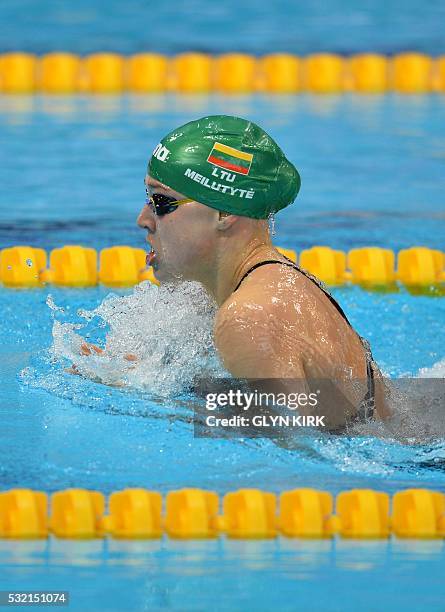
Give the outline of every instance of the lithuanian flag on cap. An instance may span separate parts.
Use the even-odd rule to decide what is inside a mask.
[[[251,164],[253,157],[253,155],[236,149],[226,145],[216,142],[215,142],[211,151],[207,159],[208,162],[225,169],[229,171],[245,175],[249,174]]]

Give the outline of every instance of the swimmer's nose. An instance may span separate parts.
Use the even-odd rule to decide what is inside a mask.
[[[149,233],[154,233],[156,229],[156,222],[154,214],[151,210],[149,206],[144,206],[139,215],[137,219],[137,224],[140,228],[148,230]]]

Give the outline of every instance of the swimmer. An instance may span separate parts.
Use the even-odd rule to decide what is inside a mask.
[[[154,149],[144,178],[147,200],[136,221],[147,233],[147,241],[151,248],[147,260],[159,282],[199,281],[214,299],[218,307],[214,323],[214,341],[223,365],[236,379],[277,379],[279,388],[288,386],[286,381],[298,380],[304,385],[320,379],[333,381],[352,407],[328,415],[329,429],[339,431],[356,420],[386,417],[384,402],[380,401],[377,381],[381,377],[367,342],[358,335],[337,303],[317,280],[281,254],[272,246],[268,218],[294,202],[300,188],[300,175],[274,140],[255,123],[239,117],[216,115],[192,121],[172,131]],[[351,385],[351,380],[362,381],[358,386]]]

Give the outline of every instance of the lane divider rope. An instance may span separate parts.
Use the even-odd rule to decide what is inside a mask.
[[[373,53],[362,53],[346,57],[331,53],[317,53],[302,57],[286,53],[272,53],[259,57],[242,53],[228,53],[217,56],[192,52],[171,56],[154,53],[140,53],[129,57],[113,53],[96,53],[83,57],[68,52],[50,53],[39,57],[30,53],[12,52],[0,54],[0,92],[7,93],[121,93],[126,91],[144,93],[168,92],[189,93],[217,92],[224,93],[291,93],[307,92],[323,94],[348,92],[367,93],[385,93],[391,91],[404,94],[445,93],[445,55],[434,57],[415,52],[407,52],[389,56]]]
[[[252,539],[274,538],[279,535],[301,538],[329,538],[337,535],[343,538],[387,538],[391,535],[401,538],[445,538],[445,494],[427,489],[407,489],[395,493],[391,499],[387,493],[368,489],[354,489],[341,492],[336,496],[334,514],[334,497],[330,493],[309,488],[303,488],[286,491],[278,495],[257,489],[242,489],[225,494],[221,503],[217,492],[193,488],[185,488],[167,493],[164,500],[159,492],[138,488],[130,488],[111,493],[106,514],[106,498],[101,492],[72,488],[53,493],[48,504],[48,494],[28,489],[13,489],[0,493],[0,538],[46,538],[50,534],[60,538],[94,538],[108,536],[115,538],[160,538],[164,533],[172,538],[214,538],[224,534],[229,538]]]
[[[95,249],[76,245],[67,245],[52,250],[49,257],[44,249],[27,246],[14,246],[0,250],[0,282],[7,287],[39,287],[46,283],[69,287],[91,287],[99,283],[114,287],[129,287],[145,280],[158,284],[152,268],[146,266],[146,252],[142,249],[125,246],[116,246],[102,249],[98,254]],[[400,250],[397,254],[391,250],[378,247],[368,247],[352,249],[348,253],[325,246],[315,246],[301,252],[298,257],[295,250],[277,247],[279,251],[325,283],[334,286],[346,283],[356,284],[368,289],[382,289],[395,292],[400,282],[413,292],[441,295],[445,289],[445,253],[439,250],[418,246]]]

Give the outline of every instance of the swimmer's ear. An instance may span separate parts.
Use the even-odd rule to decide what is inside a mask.
[[[217,229],[221,231],[224,231],[230,227],[236,222],[237,218],[237,216],[227,212],[222,211],[218,211],[218,225]]]

